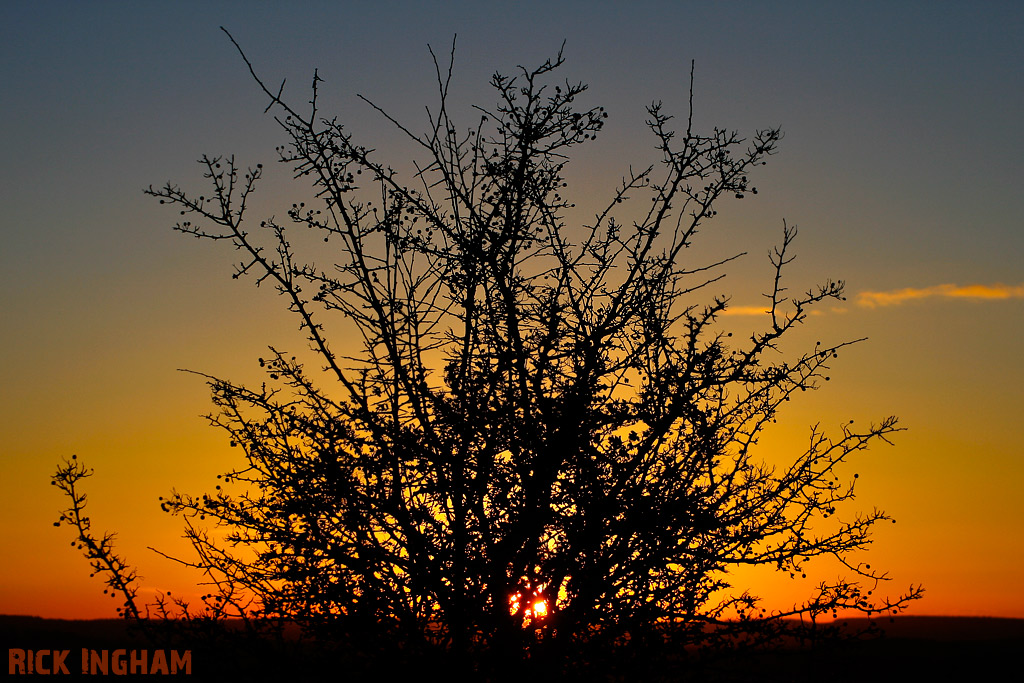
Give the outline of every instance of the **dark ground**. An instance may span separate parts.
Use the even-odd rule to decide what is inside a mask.
[[[881,637],[824,644],[807,650],[743,651],[728,654],[697,670],[680,664],[648,662],[643,671],[626,666],[617,671],[608,666],[594,667],[577,675],[536,671],[510,678],[530,683],[546,680],[626,681],[661,680],[696,680],[706,683],[742,681],[810,683],[832,682],[939,681],[1000,681],[1011,679],[1024,655],[1024,619],[904,616],[879,624],[885,631]],[[67,663],[72,675],[56,678],[91,678],[80,673],[80,649],[192,649],[192,672],[188,681],[368,681],[404,679],[418,682],[475,680],[483,677],[457,673],[443,661],[409,663],[398,653],[373,658],[324,656],[316,650],[281,650],[282,645],[249,640],[237,634],[144,637],[122,620],[72,621],[19,616],[0,616],[0,640],[5,648],[71,650]],[[132,679],[161,680],[164,676],[109,676],[117,680]]]

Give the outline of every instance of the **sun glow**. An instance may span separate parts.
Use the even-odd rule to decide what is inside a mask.
[[[509,597],[510,614],[514,616],[521,613],[524,627],[535,621],[543,619],[548,616],[549,612],[548,600],[544,594],[545,585],[541,584],[531,590],[528,586],[526,595],[521,591],[514,594]]]

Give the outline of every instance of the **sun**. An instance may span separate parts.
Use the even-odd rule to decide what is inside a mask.
[[[549,615],[549,607],[548,600],[544,593],[545,584],[540,584],[531,589],[527,584],[525,597],[522,591],[515,593],[509,597],[509,607],[511,615],[522,614],[524,628],[534,622],[542,620]]]

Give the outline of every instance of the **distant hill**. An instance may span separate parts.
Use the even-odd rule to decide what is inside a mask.
[[[878,627],[884,630],[885,638],[912,639],[943,641],[1016,640],[1024,639],[1024,619],[989,617],[908,616],[897,616],[890,622],[888,618],[881,618],[877,620]],[[867,625],[868,619],[849,619],[840,621],[851,625],[853,629],[862,628]]]

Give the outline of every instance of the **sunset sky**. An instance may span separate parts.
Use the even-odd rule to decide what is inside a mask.
[[[56,519],[65,502],[48,482],[61,458],[75,454],[97,473],[86,483],[94,529],[118,532],[118,551],[144,575],[142,598],[162,589],[193,596],[200,578],[150,550],[188,557],[179,520],[160,512],[159,495],[212,490],[216,475],[236,465],[239,452],[201,417],[212,407],[204,380],[182,368],[243,382],[259,382],[258,359],[269,345],[301,353],[306,341],[271,290],[230,278],[234,252],[171,231],[177,215],[142,192],[171,180],[199,193],[201,154],[235,154],[241,164],[272,166],[252,216],[283,215],[296,196],[273,150],[285,142],[245,66],[219,26],[230,30],[268,84],[287,80],[284,95],[303,107],[314,67],[323,79],[321,108],[398,169],[409,161],[409,146],[356,94],[363,94],[413,129],[422,130],[437,94],[427,44],[444,57],[457,33],[452,101],[468,128],[475,120],[470,104],[492,105],[489,75],[540,64],[566,43],[561,77],[590,84],[586,102],[609,112],[602,140],[581,149],[569,173],[569,194],[584,210],[599,207],[629,168],[657,160],[643,107],[654,100],[685,120],[690,62],[695,59],[694,120],[696,128],[726,127],[748,136],[757,128],[781,126],[785,134],[776,156],[753,179],[759,195],[725,203],[697,242],[708,256],[747,251],[712,294],[732,295],[733,313],[722,325],[748,333],[760,324],[760,294],[772,283],[767,251],[781,239],[783,218],[800,229],[788,282],[795,295],[828,278],[845,280],[848,300],[808,319],[803,343],[866,338],[834,362],[830,382],[785,413],[763,446],[765,458],[782,460],[800,446],[814,422],[833,430],[850,419],[866,423],[896,414],[907,431],[855,459],[846,472],[859,474],[854,511],[881,507],[899,521],[880,530],[866,560],[889,571],[892,596],[920,582],[927,592],[910,613],[1024,617],[1024,87],[1024,5],[1018,2],[518,2],[377,2],[188,2],[5,2],[0,9],[0,82],[3,86],[0,204],[0,344],[0,613],[75,618],[114,616],[115,605]],[[773,605],[788,605],[842,568],[823,563],[806,582],[758,575],[749,582]]]

